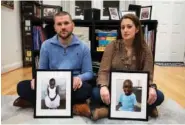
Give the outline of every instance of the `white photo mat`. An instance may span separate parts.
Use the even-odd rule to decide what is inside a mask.
[[[35,117],[72,117],[71,100],[71,96],[72,78],[72,72],[70,71],[46,71],[38,70],[36,73],[36,102],[35,113]],[[66,107],[65,109],[56,109],[52,110],[44,109],[41,108],[41,103],[43,88],[46,88],[47,84],[48,86],[48,81],[52,78],[54,78],[56,80],[56,84],[64,84],[61,81],[65,82],[65,85],[62,85],[65,87],[65,91]]]

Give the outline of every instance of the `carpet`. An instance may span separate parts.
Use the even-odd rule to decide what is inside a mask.
[[[155,64],[159,66],[164,66],[177,67],[185,67],[185,63],[181,62],[156,62]]]
[[[72,119],[68,118],[60,118],[54,119],[56,118],[44,119],[35,119],[33,118],[33,114],[34,110],[31,108],[24,109],[12,106],[13,102],[17,97],[18,96],[1,96],[2,110],[1,111],[1,123],[4,124],[185,124],[185,109],[183,108],[178,104],[174,101],[170,99],[166,99],[163,104],[159,107],[158,106],[159,112],[159,116],[157,119],[149,117],[149,121],[145,121],[127,120],[110,120],[106,118],[102,119],[99,120],[95,122],[87,118],[78,116],[74,116]]]

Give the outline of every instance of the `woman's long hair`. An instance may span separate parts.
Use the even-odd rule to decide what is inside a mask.
[[[127,14],[123,16],[120,20],[120,29],[118,30],[118,34],[117,39],[124,39],[122,38],[121,29],[121,23],[123,19],[128,19],[132,20],[135,26],[138,30],[139,31],[135,34],[135,38],[133,42],[133,46],[135,51],[136,61],[137,70],[142,70],[143,66],[142,61],[143,63],[142,58],[142,54],[143,56],[144,52],[146,45],[146,41],[145,43],[144,38],[141,25],[140,21],[137,16],[136,16],[132,14]]]

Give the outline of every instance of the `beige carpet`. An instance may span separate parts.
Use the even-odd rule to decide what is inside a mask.
[[[106,118],[99,120],[95,122],[87,118],[83,117],[75,116],[71,119],[70,118],[66,119],[62,118],[52,119],[34,119],[33,116],[34,110],[30,108],[29,109],[25,109],[19,108],[12,106],[13,102],[16,98],[18,96],[1,96],[2,102],[1,119],[1,123],[4,124],[141,124],[139,123],[148,124],[162,124],[160,123],[167,124],[185,124],[185,109],[184,109],[174,101],[170,99],[164,101],[164,103],[158,108],[160,112],[159,113],[159,117],[156,119],[150,118],[149,116],[149,121],[145,122],[144,121],[124,120],[110,120]]]

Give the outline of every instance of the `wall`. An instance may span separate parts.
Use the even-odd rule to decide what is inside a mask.
[[[1,68],[1,73],[3,73],[17,68],[22,67],[22,53],[21,36],[20,21],[19,2],[16,1],[14,6],[14,10],[1,6]]]
[[[170,62],[182,62],[184,61],[184,57],[185,49],[184,50],[185,42],[185,37],[184,33],[185,25],[185,21],[184,23],[185,17],[183,16],[182,16],[185,10],[185,1],[158,1],[150,0],[146,2],[141,1],[137,1],[137,4],[139,4],[143,6],[152,5],[152,19],[157,20],[158,20],[158,28],[156,46],[155,61]]]
[[[43,4],[48,5],[54,5],[61,6],[61,2],[63,1],[43,1]]]

